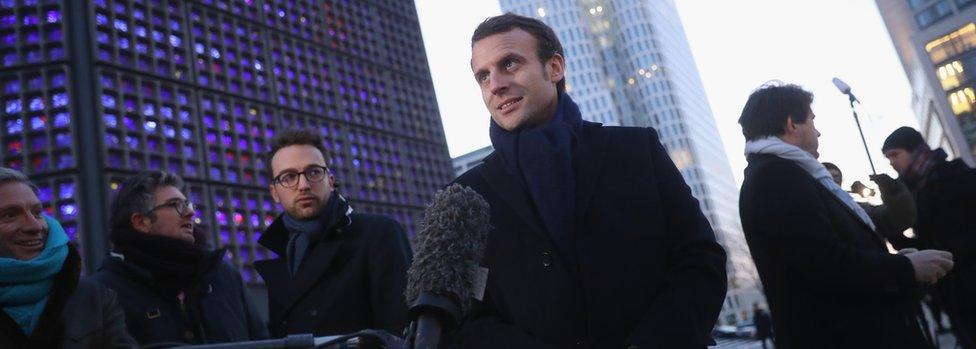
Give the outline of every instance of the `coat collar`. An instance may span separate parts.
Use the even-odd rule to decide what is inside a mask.
[[[311,241],[303,262],[292,278],[287,268],[286,249],[289,237],[280,214],[262,235],[258,243],[276,253],[276,257],[272,259],[257,261],[253,265],[268,286],[276,290],[269,292],[269,308],[282,310],[271,314],[271,323],[279,323],[290,311],[320,280],[331,264],[342,243],[339,237],[344,234],[344,229],[352,225],[352,209],[344,197],[335,192],[330,200],[340,200],[333,210],[323,215],[323,219],[328,219],[328,223],[324,225],[324,233],[319,235],[315,241]]]
[[[603,164],[610,140],[607,132],[601,132],[602,124],[584,121],[579,138],[579,145],[573,160],[576,183],[576,225],[580,224],[585,211],[599,183],[599,179],[602,174]],[[486,158],[482,175],[491,188],[513,209],[529,228],[547,239],[548,237],[521,179],[516,175],[507,170],[500,155],[496,152]]]
[[[842,201],[821,184],[808,173],[801,169],[806,176],[821,193],[826,196],[834,203],[841,206],[843,210],[849,214],[857,223],[861,227],[865,230],[875,239],[882,243],[885,241],[879,232],[874,230],[862,221],[860,217],[855,213]],[[800,167],[789,160],[784,159],[772,154],[748,154],[747,159],[748,165],[746,171],[748,172],[765,164],[775,161],[786,161],[798,167]]]

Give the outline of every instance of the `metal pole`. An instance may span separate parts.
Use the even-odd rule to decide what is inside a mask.
[[[876,170],[868,147],[863,132],[862,128],[860,124],[858,115],[854,106],[856,100],[853,95],[848,93],[849,98],[851,107],[856,124],[865,150],[872,170],[872,175],[877,175]]]

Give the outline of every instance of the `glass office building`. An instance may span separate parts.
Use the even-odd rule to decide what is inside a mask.
[[[919,130],[932,148],[941,147],[953,158],[958,157],[973,165],[976,152],[976,89],[976,21],[976,0],[875,0],[912,87],[912,106],[920,126]]]

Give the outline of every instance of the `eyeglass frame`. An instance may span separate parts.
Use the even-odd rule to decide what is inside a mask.
[[[316,183],[324,181],[330,174],[330,170],[327,166],[315,165],[311,165],[303,171],[299,172],[286,171],[279,174],[273,178],[272,183],[276,185],[280,185],[284,188],[291,189],[297,188],[303,175],[308,183]],[[286,185],[281,179],[281,177],[288,174],[296,174],[296,182],[292,185]],[[308,172],[314,169],[321,169],[323,172],[322,178],[313,181],[309,176]]]
[[[167,207],[171,207],[175,210],[177,214],[181,216],[185,215],[188,211],[186,210],[192,210],[195,214],[196,210],[196,205],[188,200],[177,200],[164,203],[156,206],[147,211],[146,214],[151,214],[157,210],[161,208]]]

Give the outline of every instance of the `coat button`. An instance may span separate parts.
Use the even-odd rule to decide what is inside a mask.
[[[309,315],[315,317],[313,316],[317,316],[318,313],[317,310],[311,310],[310,312],[309,310]]]
[[[184,338],[188,340],[193,340],[195,336],[193,332],[189,330],[186,330],[184,333]]]
[[[543,266],[546,267],[550,267],[552,264],[552,253],[550,252],[545,252],[542,254],[543,260]]]
[[[285,321],[282,321],[282,325],[286,326],[288,325],[288,321],[287,320],[283,320]]]

